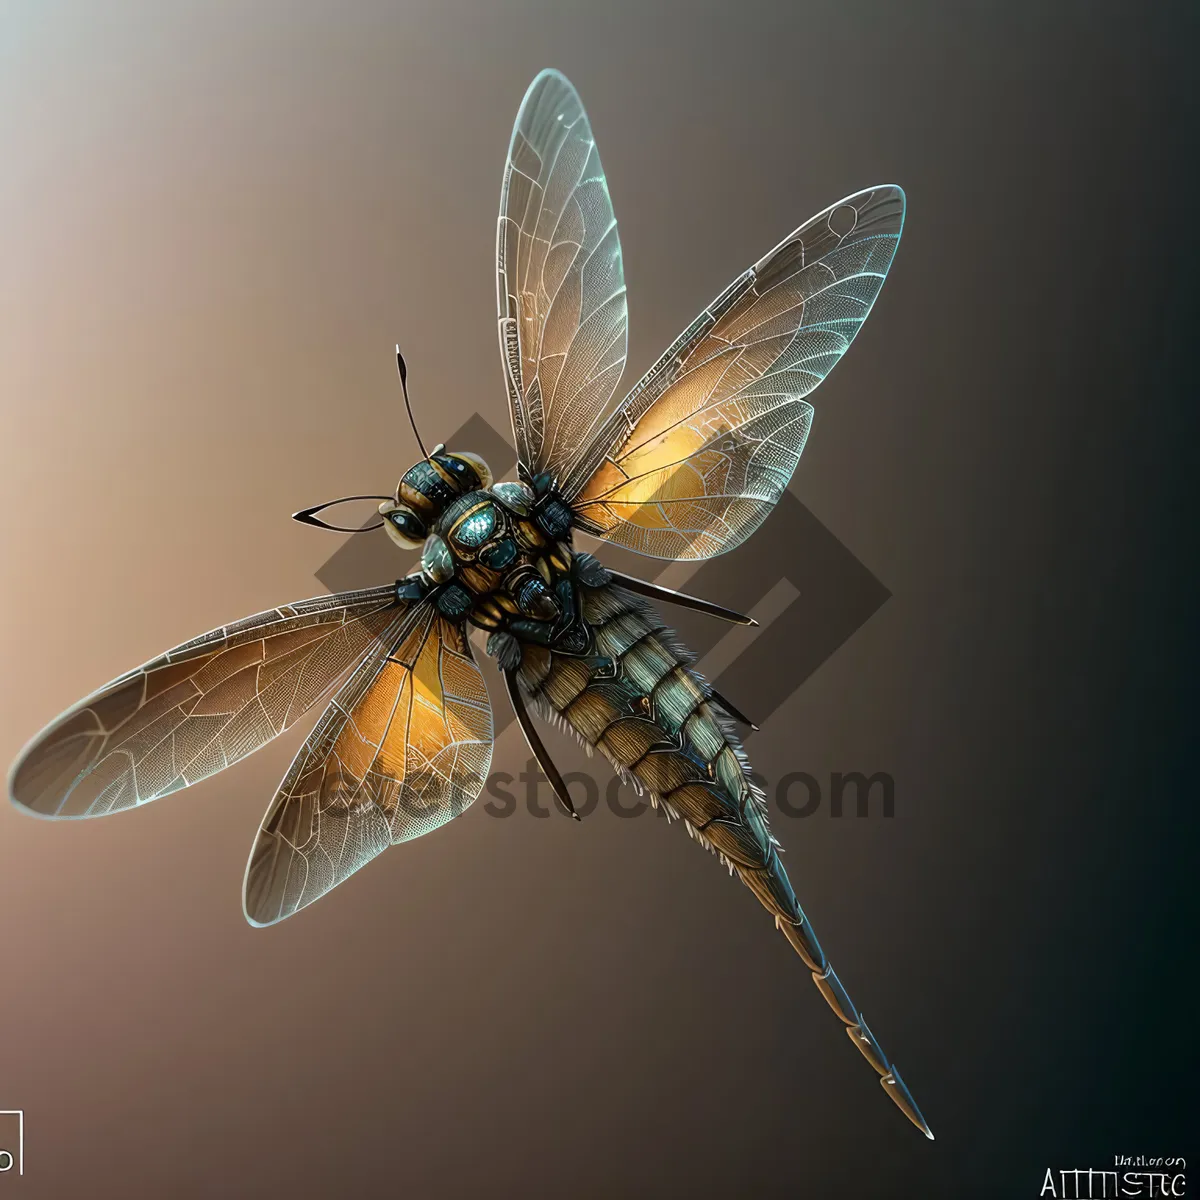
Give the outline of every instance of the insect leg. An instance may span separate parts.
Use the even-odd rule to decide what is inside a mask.
[[[575,809],[565,782],[549,755],[536,730],[519,689],[514,670],[505,670],[503,674],[514,711],[525,738],[544,775],[550,783],[559,802],[567,813],[577,821],[581,819]]]
[[[718,692],[710,687],[709,691],[711,699],[731,717],[736,721],[756,732],[760,727],[743,714]]]
[[[662,601],[703,612],[727,621],[748,626],[757,626],[758,622],[752,618],[711,602],[625,575],[615,571],[610,571],[614,584],[629,590]]]

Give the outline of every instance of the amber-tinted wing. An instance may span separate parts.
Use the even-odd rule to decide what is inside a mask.
[[[9,793],[19,807],[46,818],[92,817],[123,810],[168,795],[217,772],[254,751],[288,727],[327,692],[395,618],[399,609],[394,586],[325,596],[261,613],[205,634],[119,678],[67,711],[28,744],[10,772]]]
[[[427,834],[463,811],[480,794],[490,764],[493,732],[490,702],[463,629],[439,616],[431,606],[422,606],[409,615],[395,633],[349,677],[293,762],[264,818],[251,853],[244,882],[244,910],[252,925],[267,925],[285,918],[329,891],[389,845]]]
[[[818,386],[848,347],[868,315],[887,274],[901,234],[905,205],[901,188],[883,185],[849,197],[810,220],[736,280],[673,344],[608,421],[577,467],[561,484],[562,494],[573,503],[580,528],[644,554],[665,559],[705,559],[737,546],[761,524],[787,486],[803,449],[814,409],[803,399]]]
[[[561,478],[601,424],[624,367],[627,343],[627,309],[620,244],[608,188],[586,113],[572,85],[557,71],[547,70],[534,79],[519,109],[504,173],[497,239],[499,333],[519,461],[531,474],[545,471]]]

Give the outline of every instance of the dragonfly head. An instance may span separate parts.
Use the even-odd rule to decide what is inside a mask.
[[[404,473],[397,486],[395,497],[384,502],[378,508],[391,539],[404,549],[419,549],[437,519],[449,504],[462,495],[490,487],[493,481],[492,472],[482,458],[470,452],[446,452],[444,445],[438,445],[431,454]]]

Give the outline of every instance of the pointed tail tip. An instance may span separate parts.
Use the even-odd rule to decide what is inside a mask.
[[[889,1073],[880,1078],[880,1082],[887,1094],[910,1121],[931,1141],[935,1140],[934,1134],[919,1109],[902,1079],[897,1068],[893,1065]]]

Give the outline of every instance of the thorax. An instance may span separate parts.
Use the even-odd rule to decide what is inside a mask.
[[[454,619],[467,618],[484,630],[513,629],[517,634],[531,625],[544,626],[546,635],[574,608],[570,510],[552,491],[538,495],[524,483],[499,483],[486,490],[472,491],[453,500],[439,516],[422,553],[422,575],[439,589],[436,602],[443,614]]]

